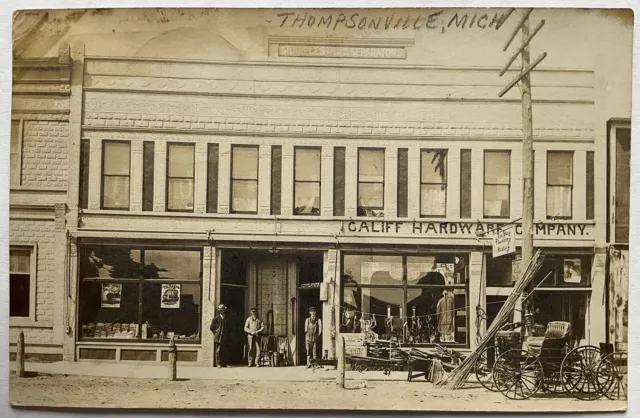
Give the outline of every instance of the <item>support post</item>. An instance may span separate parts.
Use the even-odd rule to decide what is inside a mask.
[[[533,131],[531,90],[530,73],[525,73],[521,81],[522,105],[523,135],[522,152],[522,177],[523,185],[522,228],[523,232],[522,245],[522,272],[527,268],[533,254],[533,219],[534,211],[533,188]],[[522,49],[521,62],[523,72],[530,66],[529,29],[529,11],[522,23],[522,41],[524,45]],[[523,303],[525,318],[525,335],[530,336],[533,328],[532,319],[532,308],[530,299],[526,299]],[[531,284],[526,290],[526,295],[532,291]]]
[[[169,344],[168,353],[168,381],[177,381],[177,349],[175,344],[174,337],[171,337]]]
[[[345,345],[344,336],[340,335],[337,340],[338,340],[338,356],[337,367],[338,373],[336,382],[339,387],[343,389],[345,388],[345,364],[346,360],[345,351]]]
[[[17,347],[16,358],[16,375],[21,378],[25,376],[25,367],[24,363],[25,359],[25,347],[24,334],[22,330],[21,330],[18,335]]]

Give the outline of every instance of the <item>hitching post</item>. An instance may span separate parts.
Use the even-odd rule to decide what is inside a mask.
[[[21,330],[18,335],[17,349],[16,356],[16,365],[17,363],[16,373],[17,377],[24,377],[25,375],[24,359],[25,349],[24,334]]]
[[[168,361],[169,365],[168,374],[168,381],[177,381],[177,349],[175,344],[174,337],[171,337],[169,344],[168,355]]]
[[[339,343],[338,352],[338,361],[337,365],[338,371],[337,381],[336,382],[339,387],[345,389],[345,364],[346,360],[345,351],[345,345],[344,336],[340,335],[338,339]]]

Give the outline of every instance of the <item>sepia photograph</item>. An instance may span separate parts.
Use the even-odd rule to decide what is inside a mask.
[[[10,135],[9,218],[9,401],[14,408],[135,408],[146,409],[530,412],[619,411],[627,410],[631,163],[631,104],[634,15],[631,9],[501,8],[322,9],[178,8],[16,10],[13,15]]]

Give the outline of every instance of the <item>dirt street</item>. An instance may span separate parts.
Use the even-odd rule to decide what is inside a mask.
[[[101,378],[74,376],[39,376],[19,379],[12,375],[10,379],[10,400],[13,405],[110,408],[115,407],[140,408],[218,408],[241,409],[248,408],[271,409],[328,409],[429,410],[450,411],[475,410],[514,411],[524,407],[528,409],[560,411],[579,410],[611,410],[624,408],[627,403],[603,399],[589,402],[566,398],[549,398],[543,396],[522,401],[509,400],[499,393],[493,393],[471,383],[468,388],[452,391],[437,387],[425,381],[406,382],[398,381],[383,382],[377,381],[348,380],[346,390],[338,388],[333,381],[305,382],[283,382],[212,380],[186,380],[175,382],[146,379]]]

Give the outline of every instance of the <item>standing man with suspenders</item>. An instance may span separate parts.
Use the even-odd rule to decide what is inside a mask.
[[[312,368],[312,360],[317,359],[317,350],[318,340],[322,332],[322,323],[320,319],[316,317],[316,309],[312,306],[309,310],[310,315],[305,322],[305,337],[307,357],[307,368]]]
[[[251,316],[246,319],[244,327],[244,331],[247,333],[248,363],[248,367],[252,367],[253,363],[256,367],[260,367],[261,337],[261,334],[264,329],[264,325],[257,315],[257,308],[253,307],[250,310]]]

